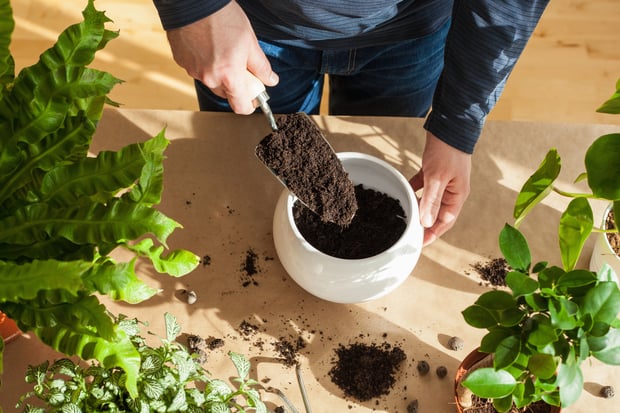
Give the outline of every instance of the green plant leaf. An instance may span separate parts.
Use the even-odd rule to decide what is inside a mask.
[[[519,356],[521,352],[521,341],[519,337],[515,336],[509,336],[500,342],[495,352],[494,365],[495,369],[502,369],[507,367],[511,365],[516,361]]]
[[[248,377],[251,366],[249,362],[242,354],[236,353],[232,351],[228,353],[231,360],[233,364],[237,370],[239,378],[244,380]]]
[[[583,374],[578,364],[572,364],[562,363],[559,368],[556,385],[559,386],[560,398],[563,407],[567,407],[573,404],[580,396],[584,385]]]
[[[503,370],[496,370],[492,368],[481,368],[472,371],[462,383],[467,388],[480,397],[493,399],[505,397],[511,394],[515,390],[517,383],[513,376]]]
[[[163,244],[169,235],[180,225],[160,212],[149,207],[137,205],[121,200],[112,200],[107,205],[99,204],[93,204],[87,207],[81,206],[70,208],[51,208],[45,204],[35,204],[27,206],[14,214],[0,221],[0,242],[26,245],[49,238],[62,237],[79,244],[102,244],[135,239],[143,235],[151,233]]]
[[[155,246],[152,239],[146,238],[134,244],[125,244],[126,248],[150,259],[156,271],[160,273],[165,273],[172,276],[179,277],[187,274],[195,269],[200,262],[200,258],[194,254],[186,250],[173,250],[164,256],[164,246]]]
[[[558,339],[558,335],[548,319],[541,317],[535,317],[534,320],[534,325],[532,331],[529,333],[527,341],[534,346],[540,348],[544,347],[553,343]]]
[[[0,3],[0,100],[4,92],[5,85],[12,83],[14,76],[14,61],[9,48],[12,35],[15,25],[11,6],[9,0],[2,0]]]
[[[92,266],[88,272],[84,275],[83,280],[89,291],[96,291],[109,297],[114,300],[121,300],[133,304],[139,303],[148,299],[156,294],[158,290],[149,286],[137,277],[135,270],[135,259],[127,263],[116,263],[108,261]]]
[[[494,353],[502,341],[514,333],[509,329],[500,327],[492,330],[487,333],[481,340],[480,347],[480,351],[486,353]]]
[[[603,337],[589,337],[588,342],[593,356],[604,363],[612,365],[620,365],[620,330],[613,328]]]
[[[538,282],[534,279],[525,274],[520,272],[512,271],[507,274],[506,278],[506,282],[507,286],[511,289],[515,298],[522,296],[530,295],[537,291],[539,286]]]
[[[567,272],[560,277],[557,282],[556,286],[563,291],[568,292],[575,288],[587,286],[596,283],[597,279],[596,275],[590,271],[578,269]]]
[[[170,313],[166,312],[164,315],[165,319],[166,334],[166,338],[169,342],[173,342],[181,333],[181,327],[178,322],[175,316]]]
[[[546,156],[537,169],[523,185],[517,197],[514,209],[513,215],[515,219],[515,226],[518,227],[527,214],[552,191],[553,184],[559,175],[561,167],[561,161],[556,149],[550,149]]]
[[[499,242],[500,249],[508,264],[514,269],[524,273],[528,273],[531,262],[531,254],[526,240],[519,230],[507,224],[505,225],[500,233]]]
[[[497,311],[505,310],[511,308],[515,308],[517,305],[516,301],[511,294],[504,291],[498,290],[489,291],[479,296],[475,303],[476,304],[490,310],[499,310]]]
[[[512,406],[513,404],[512,396],[508,394],[508,396],[501,398],[493,399],[493,406],[497,412],[501,413],[508,412]]]
[[[620,78],[616,84],[616,90],[614,94],[605,102],[597,109],[597,112],[603,113],[614,114],[620,114]]]
[[[610,324],[616,319],[620,310],[620,291],[617,284],[613,282],[600,282],[587,293],[584,299],[582,310],[584,313],[591,314],[594,321]]]
[[[558,234],[559,234],[559,242],[563,266],[566,271],[570,271],[574,269],[586,241],[592,231],[594,224],[592,210],[588,201],[584,198],[575,198],[569,204],[567,208],[561,216]]]
[[[561,297],[556,300],[549,300],[549,313],[552,326],[559,329],[566,330],[571,330],[578,327],[583,324],[577,318],[579,309],[577,305],[564,297]]]
[[[548,354],[537,353],[532,355],[528,362],[528,368],[534,375],[543,379],[547,379],[551,378],[555,375],[557,368],[557,364],[553,356]]]
[[[47,260],[28,262],[21,264],[0,261],[0,295],[0,302],[9,301],[30,300],[36,298],[40,291],[59,289],[63,289],[76,296],[78,291],[83,288],[82,275],[88,271],[91,265],[84,261],[65,261]]]
[[[586,152],[585,157],[585,164],[588,177],[588,185],[596,197],[614,201],[620,199],[620,161],[620,134],[615,133],[602,136],[595,140]]]
[[[479,305],[474,304],[474,305],[467,307],[462,313],[463,316],[466,322],[470,325],[477,328],[488,328],[497,325],[498,321],[497,317],[491,312],[487,309]]]

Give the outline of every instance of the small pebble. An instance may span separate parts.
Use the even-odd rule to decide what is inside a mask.
[[[436,373],[439,378],[444,378],[447,374],[447,368],[444,366],[440,366],[436,369]]]
[[[417,413],[418,411],[418,400],[416,398],[407,405],[407,413]]]
[[[613,387],[611,386],[605,386],[601,388],[600,393],[601,397],[606,398],[613,398],[615,394],[615,391]]]
[[[430,368],[429,364],[424,360],[420,360],[417,365],[417,369],[420,374],[420,375],[424,376],[425,375],[429,372]]]
[[[189,291],[188,293],[187,291],[187,295],[186,299],[188,304],[194,304],[197,300],[197,296],[195,292],[193,291]]]
[[[453,338],[452,336],[448,342],[448,345],[451,350],[458,351],[463,349],[464,345],[464,341],[460,337],[454,336]]]

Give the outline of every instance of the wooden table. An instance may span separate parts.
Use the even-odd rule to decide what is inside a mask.
[[[517,192],[550,147],[557,147],[563,159],[562,185],[570,189],[572,180],[583,170],[583,152],[593,139],[618,128],[610,125],[595,125],[488,122],[473,159],[472,192],[455,228],[424,251],[409,280],[383,299],[356,305],[343,305],[322,301],[301,290],[287,275],[277,259],[272,240],[272,213],[282,187],[255,157],[252,149],[270,131],[262,115],[244,116],[183,111],[107,110],[95,137],[92,150],[117,149],[126,144],[147,139],[166,127],[166,136],[173,141],[167,150],[164,197],[160,209],[185,226],[168,240],[171,248],[188,248],[206,259],[193,273],[178,279],[156,275],[148,266],[139,266],[140,274],[163,292],[141,305],[109,303],[110,310],[150,322],[149,330],[163,335],[163,311],[177,315],[185,333],[224,339],[225,346],[211,352],[205,367],[216,377],[228,378],[235,373],[225,354],[231,349],[248,355],[253,365],[252,376],[268,386],[279,388],[303,411],[294,369],[280,362],[273,343],[283,339],[293,342],[301,336],[307,345],[298,352],[304,378],[314,412],[378,412],[405,413],[407,404],[417,398],[421,412],[436,413],[453,412],[452,377],[461,359],[476,346],[483,333],[466,325],[460,313],[489,287],[482,285],[473,265],[500,256],[496,240],[503,223],[511,221],[512,208]],[[317,122],[337,151],[360,151],[384,158],[409,178],[419,169],[424,139],[421,119],[354,117],[316,117]],[[389,395],[361,403],[346,397],[328,376],[337,346],[355,343],[387,343],[401,347],[408,356]],[[12,412],[19,395],[27,389],[22,380],[27,365],[60,356],[28,334],[7,346],[0,403],[5,412]],[[559,264],[556,228],[565,200],[552,196],[546,204],[534,211],[521,228],[529,238],[534,259]],[[618,369],[594,363],[585,367],[586,388],[578,402],[565,412],[614,411],[618,398],[606,400],[596,395],[603,384],[620,389]],[[442,364],[449,369],[448,377],[440,380],[434,373],[420,378],[415,367],[419,360],[426,360],[433,370]],[[465,339],[464,350],[452,351],[446,346],[449,338],[456,335]],[[195,290],[199,301],[188,306],[181,294],[183,290]],[[243,321],[259,327],[258,333],[247,336],[239,332]],[[271,409],[282,403],[271,393],[264,393]],[[589,241],[582,264],[586,263],[593,242]],[[246,264],[249,258],[257,272],[253,275]],[[596,206],[597,220],[605,205]]]

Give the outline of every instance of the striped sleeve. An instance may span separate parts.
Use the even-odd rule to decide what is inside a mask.
[[[197,21],[214,13],[228,4],[232,0],[152,0],[159,14],[164,30],[169,30],[181,27]]]
[[[431,112],[426,119],[425,128],[443,141],[456,148],[467,153],[472,153],[482,130],[487,116],[498,100],[509,76],[547,5],[548,0],[455,0],[451,27],[446,44],[445,55],[445,65],[434,96]]]

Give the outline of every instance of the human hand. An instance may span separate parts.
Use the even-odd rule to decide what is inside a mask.
[[[253,101],[257,94],[255,85],[257,77],[265,86],[275,86],[278,82],[278,76],[272,70],[269,62],[260,47],[246,14],[235,1],[231,2],[215,13],[196,22],[180,28],[169,30],[167,34],[174,59],[178,65],[185,69],[189,75],[200,81],[218,96],[227,99],[233,111],[239,114],[249,114],[255,111]]]
[[[470,191],[471,155],[461,151],[445,143],[431,133],[427,132],[425,149],[423,153],[421,170],[411,178],[410,183],[414,191],[425,188],[419,203],[420,215],[420,222],[425,229],[423,245],[427,246],[453,227],[465,201]]]

